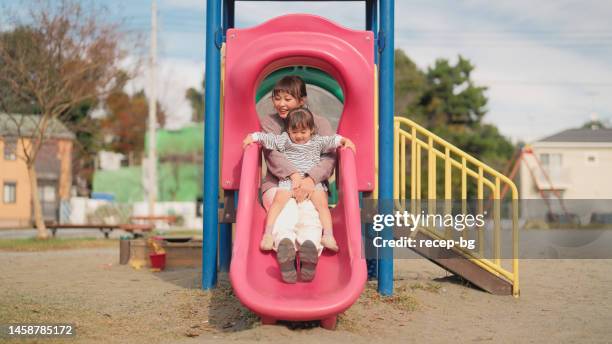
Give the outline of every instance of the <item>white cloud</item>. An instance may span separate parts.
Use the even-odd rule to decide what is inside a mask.
[[[493,2],[484,0],[470,0],[468,3],[470,8],[477,10],[487,8],[489,12],[506,16],[527,24],[534,24],[538,26],[549,28],[554,27],[570,32],[594,30],[610,30],[610,23],[609,19],[612,15],[612,4],[608,1],[597,0],[585,1],[568,0],[546,1],[541,1],[535,2],[528,0],[500,1]]]
[[[185,93],[188,88],[193,87],[200,88],[204,72],[204,64],[183,59],[175,59],[167,58],[158,61],[157,76],[157,98],[166,112],[166,129],[176,129],[184,126],[190,122],[192,113],[191,105],[185,98]],[[149,80],[150,75],[148,66],[143,69],[143,72],[126,86],[126,92],[133,93],[145,88],[145,92],[148,97],[150,93]]]
[[[179,8],[188,9],[205,9],[206,7],[206,1],[200,0],[161,0],[159,6],[163,6]]]
[[[458,54],[470,59],[476,67],[473,78],[480,84],[489,87],[489,113],[484,119],[499,126],[501,132],[516,139],[532,140],[587,121],[591,112],[596,112],[604,119],[612,117],[612,101],[606,95],[612,87],[612,59],[610,46],[612,26],[608,18],[612,17],[612,6],[607,1],[546,1],[534,2],[525,0],[496,2],[481,0],[432,2],[423,0],[409,1],[396,1],[395,34],[395,47],[403,49],[422,69],[431,66],[437,58],[445,58],[455,61]],[[160,100],[180,124],[190,116],[190,110],[183,96],[186,88],[200,85],[203,72],[203,62],[203,35],[176,31],[160,33],[160,46],[170,58],[160,64]],[[327,2],[236,2],[237,27],[252,26],[279,15],[297,12],[319,14],[353,29],[363,29],[365,20],[363,3],[357,2],[331,3]],[[199,10],[205,8],[205,2],[197,0],[161,1],[165,7]]]
[[[558,34],[567,30],[562,26],[572,24],[583,29],[605,28],[609,31],[611,27],[604,19],[611,8],[597,3],[592,7],[588,4],[580,3],[581,10],[574,3],[565,2],[559,5],[553,2],[532,4],[524,2],[486,2],[473,0],[467,3],[451,3],[445,8],[424,3],[399,3],[396,18],[396,48],[401,48],[423,68],[433,64],[436,58],[445,58],[455,61],[458,54],[470,59],[476,67],[473,78],[481,84],[489,87],[489,113],[484,119],[497,125],[503,133],[517,139],[533,140],[566,128],[579,125],[588,120],[591,112],[595,111],[606,117],[611,116],[612,100],[605,96],[612,73],[609,50],[604,50],[597,54],[589,54],[580,49],[586,37],[566,34],[561,35],[562,40],[569,40],[571,44],[559,44]],[[552,41],[529,33],[545,31],[557,33],[557,41]],[[588,43],[593,47],[599,37],[595,36]],[[412,13],[404,19],[398,20],[402,13]],[[585,17],[592,23],[584,25]]]
[[[329,3],[331,2],[312,2],[308,3],[302,2],[254,2],[245,1],[236,3],[236,27],[246,27],[256,25],[275,17],[291,13],[298,13],[313,14],[323,16],[344,26],[354,29],[365,29],[365,5],[361,2]]]

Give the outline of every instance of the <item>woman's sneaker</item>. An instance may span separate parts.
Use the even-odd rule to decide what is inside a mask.
[[[296,255],[294,243],[289,239],[286,238],[281,240],[278,246],[277,251],[277,260],[280,268],[282,280],[286,283],[296,283],[297,279],[297,273],[295,265],[295,257]]]
[[[315,245],[312,241],[308,240],[301,244],[299,248],[300,270],[300,280],[305,282],[309,282],[313,280],[315,276],[316,268],[318,261],[318,251]]]

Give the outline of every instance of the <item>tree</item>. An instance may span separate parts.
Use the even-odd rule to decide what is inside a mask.
[[[396,59],[395,80],[396,101],[395,105],[396,113],[408,117],[424,126],[437,135],[452,143],[464,151],[478,158],[498,170],[503,169],[515,150],[511,142],[499,132],[494,125],[482,123],[487,111],[486,87],[477,86],[471,78],[474,67],[469,60],[459,56],[455,65],[444,59],[439,59],[423,73],[400,49],[395,52]],[[460,190],[460,174],[454,173],[452,182],[454,191]],[[438,174],[438,190],[443,190],[444,181],[443,174]],[[425,182],[422,182],[423,193],[427,192]],[[422,176],[427,176],[425,164]],[[469,193],[469,198],[477,197]],[[467,192],[475,192],[471,188]]]
[[[92,112],[99,104],[99,102],[90,100],[83,102],[65,114],[60,116],[63,122],[76,137],[73,148],[72,166],[72,170],[77,193],[80,196],[88,196],[92,188],[92,181],[95,168],[95,162],[97,154],[102,148],[103,139],[101,129],[101,120],[90,116]]]
[[[108,96],[105,102],[108,113],[107,117],[102,120],[102,125],[106,135],[110,136],[111,140],[107,144],[112,151],[121,153],[128,157],[130,165],[134,164],[141,161],[144,150],[144,140],[147,129],[148,107],[148,99],[142,90],[131,96],[122,91],[114,92]],[[159,101],[157,104],[157,123],[163,127],[165,123],[165,113]]]
[[[43,219],[41,206],[37,191],[38,187],[35,166],[36,158],[47,136],[46,132],[52,120],[68,114],[83,102],[94,101],[103,97],[126,75],[118,68],[118,63],[126,54],[126,46],[122,44],[122,38],[126,36],[119,28],[118,24],[112,23],[102,14],[103,8],[85,8],[74,0],[62,0],[58,2],[33,2],[27,10],[29,19],[24,23],[17,14],[10,15],[10,24],[14,27],[13,34],[0,41],[0,83],[7,88],[2,91],[7,93],[11,104],[3,98],[0,105],[3,111],[16,104],[31,106],[40,114],[32,137],[23,137],[18,133],[24,147],[22,156],[28,169],[38,238],[49,238]]]
[[[600,120],[596,119],[592,119],[582,125],[581,128],[584,129],[590,129],[594,130],[601,129],[605,129],[607,128],[604,122]]]
[[[185,98],[190,102],[192,109],[192,121],[197,123],[204,121],[204,94],[205,82],[203,79],[202,83],[202,87],[200,91],[194,88],[190,88],[186,91]]]
[[[418,111],[416,106],[425,91],[427,83],[426,76],[406,54],[400,49],[395,49],[395,71],[394,75],[395,81],[395,115],[410,114],[414,114]],[[416,121],[421,121],[424,119],[415,118]]]
[[[0,103],[4,112],[27,114],[39,113],[40,111],[37,101],[30,95],[27,97],[20,97],[12,91],[8,80],[0,77]],[[14,54],[19,42],[30,41],[34,39],[35,32],[33,32],[29,27],[18,27],[11,31],[0,32],[0,47],[4,47],[7,52]]]
[[[457,64],[453,66],[446,59],[438,59],[433,67],[428,68],[426,75],[427,81],[427,87],[418,104],[422,114],[427,120],[428,126],[432,127],[444,124],[472,126],[479,123],[486,112],[487,99],[484,93],[487,87],[477,87],[471,79],[471,73],[475,67],[460,55]]]

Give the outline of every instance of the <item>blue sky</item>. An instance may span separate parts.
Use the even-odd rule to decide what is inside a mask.
[[[587,121],[595,114],[601,120],[610,121],[612,117],[612,65],[612,2],[604,0],[588,0],[580,1],[552,0],[532,1],[528,0],[502,1],[470,0],[456,1],[397,0],[396,5],[396,48],[402,48],[422,69],[432,65],[437,58],[446,58],[455,61],[459,53],[470,60],[476,67],[474,78],[477,84],[488,87],[489,110],[485,120],[498,126],[502,133],[516,140],[520,139],[529,141],[549,135],[566,128],[578,126]],[[203,74],[205,14],[205,0],[158,0],[159,16],[159,80],[160,100],[172,117],[171,126],[178,127],[188,121],[190,109],[183,96],[186,87],[200,85]],[[359,2],[349,3],[239,2],[236,11],[238,27],[248,27],[285,13],[300,12],[320,14],[351,28],[362,29],[364,20],[363,4]],[[141,32],[147,40],[150,24],[150,0],[105,0],[99,2],[107,5],[113,17],[125,19],[127,28]],[[136,89],[142,87],[147,79],[143,75],[129,87]],[[1,4],[14,4],[14,1],[0,0]]]

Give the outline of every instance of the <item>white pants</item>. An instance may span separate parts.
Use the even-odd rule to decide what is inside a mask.
[[[318,212],[310,200],[306,200],[298,204],[294,198],[290,199],[280,213],[273,227],[272,234],[274,241],[274,250],[276,250],[280,241],[286,238],[290,239],[293,243],[301,244],[308,240],[312,241],[315,245],[320,256],[323,249],[321,244],[322,228]],[[262,198],[263,204],[266,210],[270,208],[277,190],[277,188],[271,188],[263,194]]]

